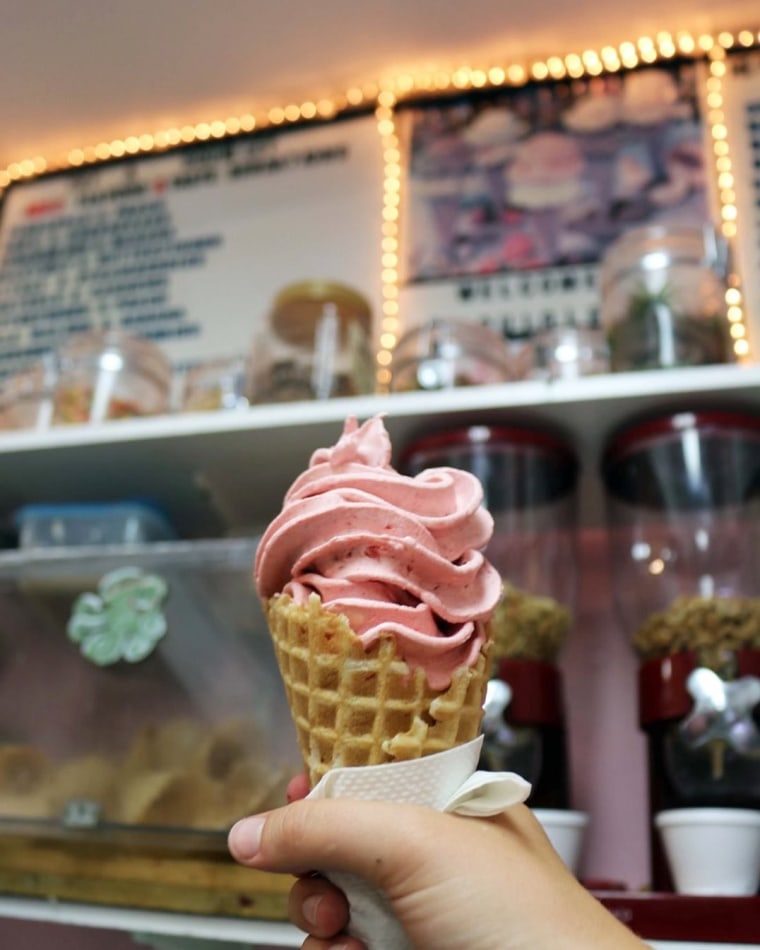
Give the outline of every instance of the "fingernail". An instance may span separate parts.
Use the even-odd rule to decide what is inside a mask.
[[[266,818],[262,816],[255,816],[239,820],[229,832],[228,841],[229,849],[238,860],[251,860],[257,855],[260,849],[261,837]]]
[[[305,920],[308,924],[313,926],[317,925],[318,908],[322,900],[321,896],[312,895],[304,900],[301,908]]]

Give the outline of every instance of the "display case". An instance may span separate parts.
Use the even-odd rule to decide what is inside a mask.
[[[136,907],[180,883],[182,863],[190,859],[196,876],[202,874],[205,903],[198,909],[188,893],[184,910],[209,909],[208,900],[219,886],[227,895],[226,913],[253,913],[251,899],[239,903],[234,866],[226,853],[226,833],[235,819],[283,802],[287,781],[301,765],[267,629],[252,584],[254,540],[231,540],[18,550],[0,555],[0,861],[0,888],[18,893],[36,893],[38,883],[47,896],[71,896],[70,888],[91,875],[94,861],[102,867],[102,888],[92,882],[88,900],[115,899],[109,872],[115,854],[142,867],[149,856],[151,869],[143,897],[132,876],[129,902]],[[22,862],[32,848],[41,862],[66,854],[68,871],[60,882],[33,883]],[[257,885],[247,876],[245,890]]]

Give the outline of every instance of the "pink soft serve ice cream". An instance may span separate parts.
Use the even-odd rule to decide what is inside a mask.
[[[398,652],[411,669],[422,668],[431,689],[447,689],[457,668],[476,664],[486,637],[486,623],[502,594],[501,578],[481,552],[494,530],[491,516],[483,506],[482,486],[471,473],[452,468],[430,468],[413,477],[402,476],[391,467],[391,443],[380,415],[360,425],[350,417],[336,446],[313,452],[308,469],[297,478],[285,496],[282,511],[269,526],[258,545],[255,567],[256,588],[263,601],[283,592],[302,605],[316,592],[326,610],[344,615],[366,650],[382,636],[394,635]]]

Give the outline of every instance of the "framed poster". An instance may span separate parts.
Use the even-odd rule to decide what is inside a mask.
[[[286,286],[308,280],[338,282],[356,290],[379,314],[380,284],[380,225],[382,209],[382,155],[374,116],[359,117],[206,143],[47,176],[14,185],[5,194],[0,221],[0,377],[39,358],[71,334],[101,327],[119,328],[161,343],[175,365],[248,353],[254,334],[264,325],[274,297]]]
[[[606,248],[629,227],[660,222],[700,225],[710,222],[709,191],[706,183],[705,132],[698,99],[700,63],[684,61],[572,80],[533,83],[495,93],[472,94],[406,108],[403,126],[409,153],[405,211],[403,311],[414,318],[462,316],[496,324],[505,332],[562,323],[589,324],[598,320],[598,267]]]

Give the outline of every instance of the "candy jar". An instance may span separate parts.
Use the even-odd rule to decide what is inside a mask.
[[[112,420],[164,414],[169,411],[172,370],[168,359],[160,347],[150,340],[130,335],[119,330],[94,330],[71,336],[58,350],[58,373],[53,396],[53,424],[58,425],[66,424],[99,423]]]
[[[512,362],[507,342],[496,329],[471,321],[436,318],[406,332],[397,343],[393,355],[391,389],[395,392],[418,390],[430,391],[465,386],[504,383],[513,378]]]
[[[485,704],[482,768],[516,771],[532,782],[531,804],[536,807],[569,808],[569,784],[562,676],[557,662],[571,623],[575,597],[575,513],[577,462],[570,448],[554,434],[522,428],[477,425],[422,437],[408,445],[399,464],[410,475],[432,466],[450,466],[470,471],[480,479],[484,490],[484,503],[494,517],[495,530],[486,554],[502,575],[505,591],[492,621],[495,640],[493,669]]]
[[[0,382],[0,429],[28,429],[45,430],[49,427],[52,411],[52,393],[56,375],[56,364],[52,354],[47,354],[42,360],[8,377]]]
[[[760,417],[736,412],[700,411],[662,415],[625,426],[612,437],[603,455],[602,472],[606,489],[615,596],[621,619],[639,659],[639,721],[648,739],[650,809],[653,818],[662,811],[689,807],[760,808],[760,579],[757,556],[760,507]],[[657,837],[652,835],[654,883],[667,881]]]
[[[372,351],[372,312],[368,300],[352,287],[332,281],[309,280],[285,287],[277,294],[269,313],[266,328],[254,338],[251,360],[251,380],[249,396],[252,403],[262,403],[320,399],[368,394],[374,390],[374,355]]]
[[[602,322],[608,338],[611,369],[625,371],[730,362],[732,358],[728,323],[725,311],[725,250],[712,229],[658,224],[629,229],[606,251],[601,270],[601,300]]]

